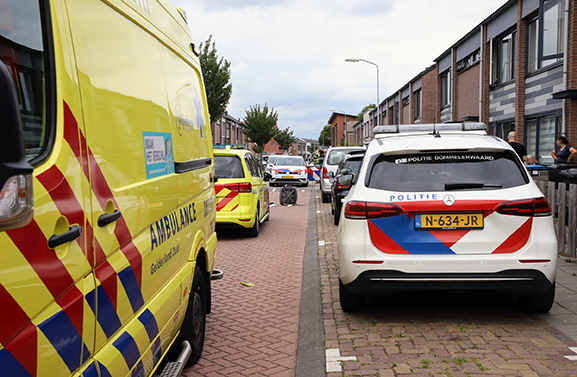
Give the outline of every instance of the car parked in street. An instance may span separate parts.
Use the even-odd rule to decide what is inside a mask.
[[[322,166],[321,171],[320,183],[321,197],[323,203],[329,203],[331,199],[331,191],[332,183],[329,176],[330,171],[334,174],[336,170],[343,157],[347,152],[354,151],[363,151],[366,149],[362,147],[332,147],[328,150]]]
[[[217,180],[215,187],[217,205],[216,206],[216,221],[217,229],[229,228],[246,229],[247,234],[252,237],[258,237],[261,224],[270,219],[269,196],[269,189],[265,182],[262,170],[255,156],[249,151],[245,149],[232,148],[229,146],[224,149],[214,149],[214,156],[215,176]]]
[[[366,304],[365,296],[411,290],[492,290],[505,292],[517,296],[522,307],[528,312],[548,312],[554,303],[557,253],[557,243],[550,205],[529,175],[522,162],[507,142],[486,134],[486,126],[480,122],[459,124],[404,126],[382,126],[375,128],[375,138],[369,146],[355,185],[345,200],[339,231],[340,304],[345,311],[361,310]]]
[[[299,186],[308,187],[308,174],[306,169],[306,165],[302,156],[290,156],[287,155],[283,156],[279,156],[275,161],[270,172],[271,175],[269,181],[271,186],[290,184],[301,185]]]
[[[331,210],[334,220],[334,224],[338,226],[342,208],[342,201],[348,194],[353,184],[354,184],[364,157],[365,151],[362,151],[353,151],[346,154],[341,161],[335,173],[330,172],[329,177],[333,179],[331,190]]]

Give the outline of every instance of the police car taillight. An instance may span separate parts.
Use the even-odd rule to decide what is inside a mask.
[[[519,216],[537,217],[550,216],[551,214],[551,208],[549,203],[546,198],[542,197],[541,198],[527,199],[504,202],[497,208],[497,212],[501,214]]]
[[[0,230],[4,231],[24,226],[28,224],[32,219],[33,215],[33,193],[32,189],[33,185],[31,175],[17,175],[8,179],[0,191]]]
[[[345,218],[350,219],[366,220],[371,219],[383,218],[397,216],[402,213],[402,209],[396,205],[391,203],[378,203],[354,201],[349,201],[345,207]]]

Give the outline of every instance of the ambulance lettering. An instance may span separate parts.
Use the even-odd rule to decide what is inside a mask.
[[[156,262],[151,264],[150,272],[152,276],[155,272],[156,272],[166,264],[174,257],[179,253],[180,249],[180,243],[179,243],[173,247],[166,253],[162,256],[163,257],[158,258]]]
[[[151,251],[156,247],[158,247],[181,231],[186,228],[197,220],[196,213],[195,203],[192,203],[178,209],[158,220],[153,224],[150,225]]]

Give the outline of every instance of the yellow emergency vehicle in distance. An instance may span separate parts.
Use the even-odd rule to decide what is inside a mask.
[[[249,236],[258,237],[261,224],[270,219],[269,195],[269,188],[265,182],[262,169],[255,156],[241,145],[216,145],[214,151],[215,174],[217,181],[215,187],[217,202],[216,210],[217,214],[216,219],[218,228],[235,228],[246,229]]]
[[[152,376],[169,349],[179,357],[168,376],[178,376],[187,359],[190,365],[201,357],[205,332],[205,317],[211,308],[211,281],[216,251],[214,173],[210,127],[200,63],[183,13],[166,0],[0,0],[0,216],[0,375],[13,377],[110,376]]]

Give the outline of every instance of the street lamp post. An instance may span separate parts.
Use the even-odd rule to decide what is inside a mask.
[[[370,64],[376,67],[377,73],[377,101],[376,105],[377,117],[377,126],[381,125],[380,124],[380,109],[379,111],[380,103],[380,96],[379,71],[379,67],[377,64],[370,61],[364,59],[354,58],[348,58],[344,61],[351,63],[355,63],[362,62]]]

